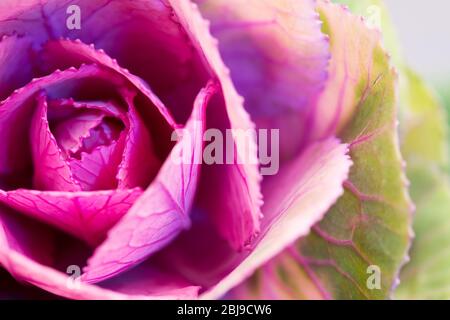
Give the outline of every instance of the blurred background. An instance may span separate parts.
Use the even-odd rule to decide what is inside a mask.
[[[406,62],[411,66],[431,84],[439,94],[446,105],[448,110],[450,110],[450,0],[385,0],[385,3],[389,10],[393,22],[397,30],[397,34]]]

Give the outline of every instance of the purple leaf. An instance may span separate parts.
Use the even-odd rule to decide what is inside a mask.
[[[315,122],[320,122],[320,118],[311,119],[317,98],[326,82],[329,56],[328,40],[321,30],[321,23],[316,10],[316,3],[312,0],[280,0],[272,1],[250,0],[197,0],[200,11],[211,23],[212,35],[218,39],[219,49],[226,65],[230,70],[232,79],[238,91],[245,99],[245,107],[259,128],[273,128],[280,129],[280,152],[282,158],[290,158],[296,155],[305,142],[306,136],[314,126]]]
[[[0,34],[0,65],[2,66],[0,70],[0,101],[5,99],[16,89],[26,84],[33,75],[32,70],[33,65],[29,62],[30,58],[30,53],[29,49],[32,41],[28,38],[15,35],[7,35],[1,36]]]

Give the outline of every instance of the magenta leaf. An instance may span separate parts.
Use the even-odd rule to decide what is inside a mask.
[[[193,299],[197,297],[199,288],[189,284],[182,278],[170,272],[162,270],[156,265],[146,266],[142,269],[138,268],[127,275],[130,281],[125,281],[118,279],[114,282],[105,284],[104,288],[71,279],[68,274],[58,271],[52,267],[54,262],[53,255],[55,247],[55,240],[54,233],[48,228],[28,219],[21,214],[1,205],[0,210],[0,268],[3,267],[19,281],[25,281],[53,294],[72,299],[110,299],[114,300],[137,299]],[[36,195],[56,196],[62,199],[65,195],[55,192],[35,192],[32,196],[25,191],[24,198],[18,195],[19,191],[10,196],[23,199],[30,195],[27,205],[36,201]],[[109,197],[107,192],[100,192],[104,195],[90,198],[96,206],[95,201],[104,202]],[[112,204],[111,209],[122,206],[123,197],[112,196],[112,202],[118,201],[116,205]],[[86,204],[87,197],[80,202]],[[98,214],[108,214],[102,210]],[[135,190],[130,193],[137,195]],[[125,191],[121,191],[126,198]],[[83,197],[89,194],[84,193]],[[77,212],[72,210],[72,214]]]
[[[152,181],[160,167],[160,160],[156,157],[154,145],[149,132],[135,108],[134,103],[127,98],[128,108],[129,129],[125,141],[125,148],[123,152],[122,158],[117,175],[119,183],[118,188],[127,188],[137,186],[146,187],[150,181]]]
[[[156,95],[152,91],[147,84],[138,77],[130,73],[128,70],[121,67],[116,60],[107,55],[103,49],[96,50],[94,46],[85,44],[78,39],[74,41],[67,39],[48,41],[43,48],[42,56],[44,56],[45,65],[49,70],[70,68],[68,67],[78,67],[84,64],[95,64],[113,70],[124,77],[140,92],[145,95],[159,111],[172,128],[177,125],[168,110]]]
[[[205,84],[210,76],[203,65],[201,55],[192,48],[192,43],[186,38],[186,33],[180,25],[171,7],[166,1],[130,0],[74,0],[69,3],[56,0],[33,0],[25,1],[5,0],[0,3],[0,36],[4,34],[21,34],[32,42],[24,51],[42,58],[40,48],[50,40],[69,39],[74,40],[79,39],[86,44],[93,44],[96,48],[104,50],[109,56],[117,60],[119,64],[149,84],[155,93],[173,114],[177,122],[184,124],[190,115],[192,104],[198,92]],[[65,22],[68,16],[66,10],[69,5],[78,5],[82,10],[82,28],[71,30],[67,28]],[[37,61],[37,69],[44,67],[37,75],[42,76],[54,71],[46,69],[46,62]]]
[[[68,163],[74,179],[83,191],[115,189],[117,185],[116,173],[121,160],[125,142],[125,136],[129,126],[125,113],[119,106],[112,102],[103,103],[96,101],[76,102],[71,99],[59,99],[50,101],[49,112],[50,126],[64,157]]]
[[[68,119],[64,119],[63,121],[58,121],[52,132],[60,148],[68,155],[75,153],[82,148],[82,143],[84,139],[90,136],[90,131],[102,123],[104,116],[105,115],[96,110],[88,110],[88,111],[78,114],[72,116]],[[52,109],[50,103],[50,110]]]
[[[252,140],[249,142],[250,146],[240,139],[235,139],[234,144],[236,152],[233,165],[215,165],[207,166],[208,171],[201,183],[200,197],[205,209],[210,215],[219,234],[231,244],[233,248],[239,250],[249,245],[259,231],[261,215],[262,196],[260,190],[260,182],[261,178],[257,165],[247,160],[256,158],[256,141]],[[243,107],[243,99],[238,94],[231,80],[229,72],[220,55],[217,45],[217,40],[210,35],[207,21],[203,19],[197,7],[189,1],[178,1],[170,0],[169,2],[178,18],[198,52],[203,56],[210,73],[214,74],[217,78],[221,87],[223,98],[212,103],[211,110],[214,110],[208,120],[208,127],[220,128],[222,131],[228,128],[246,130],[253,129],[254,125]]]
[[[74,180],[69,163],[63,158],[63,154],[50,130],[47,118],[47,111],[48,107],[45,95],[40,95],[37,102],[37,107],[31,124],[30,141],[33,141],[32,146],[32,152],[34,168],[33,187],[39,190],[54,190],[77,191],[81,189],[79,184]]]
[[[128,115],[129,126],[122,160],[120,164],[117,176],[119,188],[126,188],[140,186],[145,188],[154,178],[165,156],[159,156],[156,151],[167,148],[169,144],[164,139],[169,128],[174,128],[178,126],[166,107],[152,91],[144,81],[120,66],[117,61],[111,58],[102,50],[96,50],[93,45],[87,45],[78,40],[73,41],[66,39],[47,42],[44,47],[45,65],[51,70],[58,68],[65,68],[73,65],[78,66],[84,63],[93,63],[109,69],[124,77],[140,93],[136,95],[132,90],[122,89],[121,93],[128,107]],[[151,103],[151,107],[144,105],[143,100]],[[151,125],[146,126],[145,120],[151,121]],[[167,145],[160,147],[161,141]]]
[[[148,279],[141,279],[141,285],[137,286],[133,280],[130,284],[112,284],[113,289],[107,289],[82,282],[78,282],[74,285],[69,276],[48,266],[51,262],[49,255],[52,251],[51,233],[45,229],[41,229],[32,223],[23,220],[15,213],[0,207],[0,264],[18,280],[27,282],[54,294],[73,299],[110,299],[114,300],[135,299],[192,299],[197,297],[198,287],[187,285],[177,277],[154,268],[145,270]],[[153,281],[152,276],[158,276],[159,282]]]
[[[61,99],[55,99],[48,101],[48,116],[53,135],[54,135],[60,147],[67,157],[73,156],[83,152],[92,152],[92,150],[101,145],[109,145],[114,141],[118,140],[121,133],[128,125],[128,120],[125,113],[124,107],[115,101],[75,101],[71,98],[65,98]]]
[[[123,148],[123,138],[122,141],[112,143],[106,146],[100,146],[96,148],[90,153],[82,152],[80,159],[73,158],[69,160],[70,168],[75,180],[79,183],[82,189],[86,191],[103,190],[113,188],[117,186],[117,180],[115,177],[117,170],[121,160]]]
[[[195,194],[200,168],[200,159],[203,149],[202,137],[204,129],[205,110],[209,99],[216,91],[216,84],[211,84],[200,92],[195,102],[193,113],[186,126],[189,135],[184,135],[174,148],[155,179],[120,222],[109,231],[108,237],[95,251],[89,261],[82,278],[85,282],[97,282],[109,278],[138,264],[155,252],[164,247],[182,231],[190,226],[189,214]],[[176,156],[193,160],[187,163],[173,161]]]
[[[6,205],[13,208],[22,213],[63,230],[87,242],[92,245],[96,245],[104,239],[108,230],[127,212],[142,193],[142,189],[137,188],[128,190],[115,190],[84,192],[74,192],[40,191],[28,190],[20,189],[12,191],[0,193],[0,201]]]
[[[22,88],[17,90],[5,100],[0,103],[0,122],[2,139],[8,142],[0,145],[0,172],[5,181],[11,180],[14,182],[2,187],[5,189],[13,189],[19,187],[27,186],[31,187],[31,181],[16,185],[24,177],[31,176],[32,164],[30,133],[31,122],[34,116],[37,103],[36,97],[41,91],[45,90],[48,95],[54,96],[63,95],[74,87],[78,87],[78,82],[94,79],[100,83],[107,82],[120,87],[124,85],[123,79],[106,70],[103,70],[96,66],[90,66],[83,66],[79,69],[71,68],[64,71],[56,71],[49,76],[38,78],[28,84]],[[42,121],[37,118],[36,123]]]

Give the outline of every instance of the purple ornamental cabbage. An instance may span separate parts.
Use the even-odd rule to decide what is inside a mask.
[[[395,75],[382,48],[380,33],[343,7],[324,0],[182,0],[3,0],[0,4],[0,204],[0,266],[0,297],[49,297],[49,293],[72,299],[213,299],[225,296],[240,298],[386,298],[394,288],[410,242],[411,206],[406,190],[396,132]],[[279,130],[279,145],[268,151],[279,152],[279,169],[275,174],[262,176],[262,165],[245,159],[257,156],[261,141],[232,139],[232,162],[207,164],[202,160],[206,146],[204,135],[209,130]],[[371,265],[382,268],[381,288],[373,292],[366,282]],[[70,27],[70,5],[81,12],[81,24]],[[184,132],[174,141],[173,132]],[[72,275],[80,267],[79,280]],[[177,157],[192,161],[174,161]]]

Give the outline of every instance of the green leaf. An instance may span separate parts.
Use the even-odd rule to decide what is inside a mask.
[[[445,79],[447,80],[442,80],[438,81],[436,85],[439,96],[441,97],[444,108],[447,114],[447,128],[450,128],[450,89],[449,91],[450,85],[450,79]],[[449,148],[450,146],[450,139],[447,139],[447,144]]]
[[[395,74],[389,64],[389,60],[379,42],[371,51],[371,66],[360,77],[354,93],[353,107],[355,112],[349,123],[340,134],[341,139],[350,144],[350,154],[354,164],[351,170],[349,179],[345,184],[345,193],[329,211],[323,220],[313,228],[309,236],[301,239],[259,271],[250,281],[248,285],[239,287],[235,292],[255,298],[344,299],[385,299],[389,297],[410,244],[412,219],[411,212],[411,204],[406,190],[403,169],[403,162],[400,155],[397,132]],[[357,18],[346,13],[345,19],[354,19],[355,25],[347,30],[339,30],[342,20],[320,9],[321,17],[324,21],[324,31],[328,31],[332,45],[337,30],[342,34],[349,33],[368,32]],[[380,270],[380,287],[370,276]],[[342,10],[338,6],[333,10]]]
[[[448,127],[450,123],[447,119],[445,111],[432,90],[420,78],[402,62],[402,56],[398,47],[394,30],[381,0],[338,0],[349,5],[351,10],[367,16],[367,6],[376,5],[382,10],[383,21],[381,26],[385,39],[385,44],[391,50],[400,75],[400,113],[401,149],[407,163],[407,175],[411,185],[411,195],[416,205],[416,210],[414,222],[415,239],[410,254],[411,260],[402,271],[400,285],[395,294],[396,298],[411,299],[450,299],[450,251],[446,248],[450,247],[450,194],[448,170]]]
[[[411,252],[412,260],[405,267],[402,271],[400,285],[396,291],[395,297],[401,299],[450,299],[450,221],[449,217],[450,209],[450,188],[448,183],[442,181],[440,184],[429,190],[417,206],[417,214],[415,218],[414,227],[416,237]]]
[[[348,6],[353,13],[363,16],[368,21],[379,19],[378,23],[383,35],[383,43],[392,57],[393,64],[399,72],[400,97],[399,114],[402,152],[408,164],[415,161],[419,158],[430,161],[439,166],[448,167],[449,154],[448,145],[448,128],[450,124],[450,119],[431,88],[412,70],[404,62],[404,58],[400,48],[395,28],[391,21],[390,16],[382,0],[333,0],[333,2],[340,3]],[[450,111],[450,100],[447,94],[448,90],[443,90],[441,96],[447,104],[448,111]],[[423,163],[425,167],[431,163]],[[413,185],[416,183],[411,181]]]
[[[353,14],[364,17],[369,25],[376,29],[381,30],[383,35],[383,43],[389,53],[392,57],[393,64],[397,67],[403,65],[403,57],[395,29],[391,21],[389,12],[384,4],[383,0],[332,0],[333,2],[347,6]]]
[[[309,270],[315,274],[324,289],[332,298],[343,299],[385,299],[389,296],[408,249],[410,236],[409,228],[411,221],[409,199],[405,190],[401,159],[398,149],[396,126],[395,97],[395,76],[390,68],[388,59],[379,46],[374,50],[373,72],[372,82],[368,83],[366,79],[362,79],[357,101],[361,101],[358,111],[350,124],[342,134],[344,141],[351,143],[351,157],[354,162],[349,181],[346,185],[346,193],[330,211],[322,222],[314,228],[311,235],[300,241],[298,246]],[[381,272],[381,285],[378,289],[367,285],[371,272],[370,266],[376,266]]]
[[[401,117],[400,121],[402,152],[406,159],[409,167],[423,167],[423,170],[428,171],[432,174],[436,166],[445,169],[448,164],[447,128],[446,115],[445,111],[435,96],[434,92],[424,83],[417,74],[407,67],[401,68],[401,92],[400,97],[401,113]],[[411,176],[412,184],[416,183]]]
[[[400,285],[395,294],[396,298],[409,299],[450,299],[450,251],[446,248],[450,248],[450,187],[448,173],[448,161],[447,126],[445,112],[431,91],[419,77],[406,68],[403,74],[404,79],[401,97],[403,115],[402,132],[402,151],[408,162],[407,174],[411,182],[411,194],[417,207],[414,222],[415,239],[410,254],[411,260],[402,271]]]

